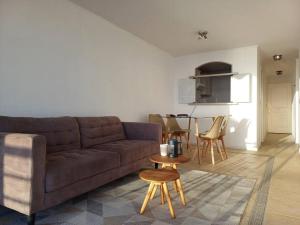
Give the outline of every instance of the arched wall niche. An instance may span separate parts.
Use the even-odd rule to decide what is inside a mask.
[[[221,74],[232,73],[232,65],[224,62],[210,62],[199,66],[195,69],[195,73],[197,78],[196,81],[196,102],[201,103],[227,103],[231,101],[230,91],[231,87],[231,80],[230,76],[225,76]],[[220,74],[220,76],[208,76],[211,75],[217,75]]]
[[[232,73],[232,65],[224,62],[208,62],[210,63],[206,63],[199,66],[195,69],[195,74],[198,75],[206,75],[217,74],[228,73]]]

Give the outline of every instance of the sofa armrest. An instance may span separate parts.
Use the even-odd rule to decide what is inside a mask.
[[[162,139],[162,129],[161,125],[153,123],[149,123],[129,122],[122,122],[126,137],[129,139],[144,140],[152,140],[161,143]]]
[[[44,198],[44,187],[46,160],[46,140],[44,136],[29,134],[5,133],[0,133],[0,204],[7,207],[15,210],[27,215],[37,212],[43,208]]]

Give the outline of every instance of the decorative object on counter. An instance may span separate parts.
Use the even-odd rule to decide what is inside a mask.
[[[169,141],[169,157],[173,158],[178,157],[178,141],[176,139],[172,139],[170,140]]]
[[[167,156],[168,154],[168,144],[160,144],[160,155],[163,156]]]

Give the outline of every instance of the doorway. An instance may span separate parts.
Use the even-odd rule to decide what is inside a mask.
[[[272,83],[268,84],[267,103],[267,131],[270,133],[292,133],[292,85],[289,83]]]

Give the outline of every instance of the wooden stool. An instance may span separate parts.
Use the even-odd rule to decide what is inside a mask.
[[[150,161],[155,163],[157,166],[154,167],[158,168],[158,164],[161,164],[162,169],[163,168],[172,167],[173,169],[177,169],[177,165],[184,164],[182,163],[187,163],[190,159],[182,155],[180,155],[177,157],[173,158],[166,156],[161,156],[160,154],[157,154],[150,156]],[[179,181],[174,181],[174,188],[178,193],[177,184],[175,184]],[[183,196],[183,203],[185,206],[185,199]]]
[[[181,201],[184,206],[185,204],[185,200],[180,180],[180,176],[176,169],[168,168],[163,168],[161,169],[145,170],[141,172],[140,171],[139,177],[143,180],[150,182],[149,188],[144,200],[143,204],[141,208],[140,213],[143,214],[148,203],[150,199],[153,199],[155,195],[158,186],[160,187],[161,199],[161,204],[164,204],[166,198],[170,212],[172,218],[175,218],[175,213],[172,204],[170,196],[167,185],[167,182],[175,182],[176,184],[176,188],[180,196]]]

